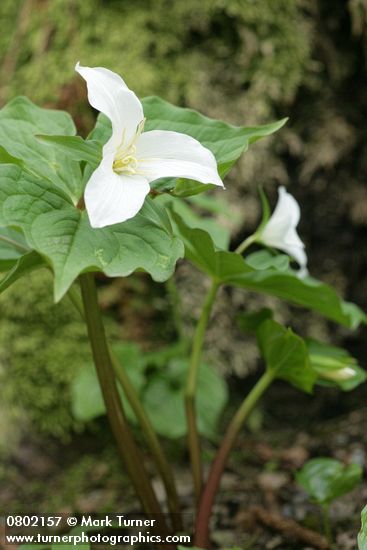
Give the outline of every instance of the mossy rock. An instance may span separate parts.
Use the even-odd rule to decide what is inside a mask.
[[[30,424],[33,432],[65,439],[70,432],[80,427],[72,416],[70,408],[70,384],[77,370],[92,361],[91,355],[84,325],[68,298],[55,305],[52,301],[52,283],[51,276],[45,269],[32,274],[26,279],[21,280],[0,296],[1,329],[0,334],[0,377],[2,389],[2,403],[12,419],[18,418],[24,430]]]
[[[184,103],[198,108],[223,110],[237,118],[245,114],[249,117],[267,117],[273,102],[292,98],[300,82],[309,57],[310,32],[298,0],[266,0],[260,3],[252,0],[187,0],[183,2],[167,0],[139,0],[132,2],[89,0],[37,0],[38,9],[32,9],[30,0],[2,0],[0,11],[2,30],[0,41],[0,51],[5,52],[2,62],[2,94],[5,101],[18,94],[25,94],[38,103],[53,103],[65,100],[65,86],[74,85],[78,87],[78,80],[73,70],[76,60],[88,66],[103,65],[123,75],[129,86],[142,96],[156,94],[177,103]],[[84,85],[80,82],[80,99],[84,93]],[[75,92],[70,101],[75,104]]]

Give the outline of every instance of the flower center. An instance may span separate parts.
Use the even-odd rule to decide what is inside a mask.
[[[129,143],[125,143],[125,136],[126,132],[124,128],[120,145],[117,148],[116,153],[113,164],[113,170],[118,174],[136,174],[138,170],[138,161],[136,158],[136,143],[138,139],[143,131],[145,123],[145,117],[138,125],[135,133]]]

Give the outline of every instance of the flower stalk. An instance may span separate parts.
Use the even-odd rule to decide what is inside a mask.
[[[142,458],[130,431],[117,389],[113,367],[111,361],[97,299],[97,293],[93,273],[85,273],[80,276],[80,282],[86,322],[94,360],[110,424],[120,453],[129,476],[144,510],[149,516],[161,513],[161,509],[144,466]]]
[[[204,303],[200,318],[196,327],[191,353],[190,363],[186,382],[185,395],[185,404],[188,435],[188,444],[196,499],[198,503],[201,495],[203,479],[202,472],[202,464],[200,442],[197,424],[196,409],[196,403],[197,381],[205,333],[219,286],[217,282],[213,280],[211,286]]]
[[[148,447],[152,454],[153,459],[162,478],[167,497],[167,504],[171,514],[172,525],[176,533],[183,530],[179,499],[172,471],[158,438],[140,401],[138,396],[125,371],[122,367],[116,356],[112,353],[111,359],[115,372],[116,376],[133,411],[138,421],[146,441]]]
[[[235,444],[238,436],[246,420],[260,398],[272,382],[274,378],[274,374],[270,371],[266,371],[242,403],[232,419],[227,429],[221,445],[212,464],[206,484],[204,488],[197,513],[194,545],[199,548],[209,548],[209,523],[215,498],[219,488],[221,477],[226,466],[229,455]]]
[[[182,520],[179,500],[175,482],[172,471],[158,438],[155,432],[134,388],[114,352],[106,341],[112,365],[117,379],[120,384],[129,403],[138,421],[153,459],[161,476],[166,491],[168,508],[171,514],[172,525],[175,531],[182,531]],[[74,286],[69,289],[68,295],[74,306],[85,321],[85,317],[83,307],[79,294]]]

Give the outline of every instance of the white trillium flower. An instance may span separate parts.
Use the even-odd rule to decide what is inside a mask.
[[[258,241],[270,247],[280,249],[296,260],[300,267],[299,277],[307,275],[307,257],[305,251],[305,245],[301,240],[296,230],[298,224],[300,219],[300,209],[299,205],[293,196],[286,191],[285,187],[281,186],[278,190],[279,198],[273,214],[265,225],[260,234]]]
[[[121,77],[110,70],[100,67],[92,68],[82,67],[78,62],[75,69],[87,82],[89,104],[109,118],[112,124],[112,136],[103,148],[102,162],[93,173],[86,186],[84,200],[91,224],[94,228],[106,226],[121,222],[133,217],[139,212],[150,189],[150,182],[165,177],[180,177],[195,180],[205,184],[213,184],[223,187],[223,183],[218,173],[214,154],[189,135],[172,131],[156,130],[143,132],[145,121],[142,104],[134,93],[126,85]]]
[[[350,367],[345,367],[343,368],[334,370],[330,370],[323,372],[321,376],[326,380],[337,381],[335,382],[348,380],[353,377],[354,377],[356,373],[355,370]]]

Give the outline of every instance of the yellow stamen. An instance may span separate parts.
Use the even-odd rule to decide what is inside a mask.
[[[139,124],[135,133],[133,137],[129,143],[124,147],[125,139],[126,130],[124,129],[121,142],[117,149],[113,164],[113,170],[118,174],[124,173],[127,174],[134,174],[138,173],[138,162],[136,158],[136,143],[138,139],[143,131],[145,122],[145,117]]]

